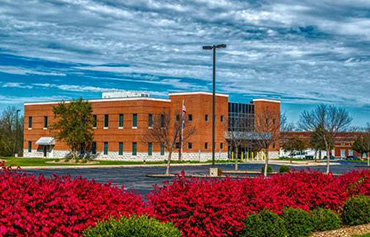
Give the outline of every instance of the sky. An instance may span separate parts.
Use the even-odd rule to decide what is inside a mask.
[[[254,98],[280,99],[282,110],[291,122],[297,122],[302,110],[309,110],[322,103],[346,107],[353,118],[352,126],[363,126],[370,121],[370,0],[249,0],[108,0],[104,1],[86,0],[0,0],[0,111],[9,106],[23,107],[24,102],[67,100],[73,98],[100,98],[103,91],[122,90],[148,91],[153,97],[166,97],[168,92],[189,91],[212,91],[212,51],[201,50],[203,45],[227,43],[227,48],[217,51],[217,92],[230,94],[229,101],[248,102]]]

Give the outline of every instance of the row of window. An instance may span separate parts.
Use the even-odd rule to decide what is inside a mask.
[[[103,153],[104,155],[108,155],[109,149],[109,143],[104,141],[103,146]],[[135,156],[137,155],[137,142],[133,142],[132,145],[132,155]],[[118,151],[118,155],[123,155],[123,142],[119,142]],[[91,146],[91,150],[92,154],[96,154],[97,152],[96,146],[96,142],[92,142]],[[153,143],[148,143],[148,155],[151,156],[153,152]],[[164,156],[165,150],[165,148],[163,143],[161,143],[160,146],[160,154]],[[31,153],[32,151],[32,142],[28,140],[28,152]],[[85,146],[86,145],[82,144],[80,153],[82,154],[85,153]],[[192,149],[192,143],[187,143],[187,147],[188,149]],[[180,147],[180,143],[176,143],[176,148],[179,149]],[[223,147],[223,143],[220,143],[220,148],[222,151]],[[208,149],[208,143],[205,143],[205,149]]]
[[[133,128],[137,128],[138,122],[138,114],[132,114],[132,126]],[[123,128],[124,126],[124,114],[119,114],[119,128]],[[109,115],[105,113],[104,118],[104,128],[109,128]],[[149,128],[153,127],[153,114],[149,114],[148,117],[148,126]],[[161,114],[161,127],[165,127],[166,126],[165,115]],[[45,129],[48,127],[48,117],[44,116],[43,124]],[[97,126],[97,115],[93,115],[93,127],[96,128]],[[28,128],[31,129],[32,127],[32,116],[28,116]],[[188,114],[188,121],[192,121],[194,119],[193,118],[192,114]],[[205,117],[205,121],[208,122],[210,117],[206,113]],[[180,122],[180,115],[176,115],[176,120]],[[224,118],[222,114],[220,117],[220,121],[223,122]]]

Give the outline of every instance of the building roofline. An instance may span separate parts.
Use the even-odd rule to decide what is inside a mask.
[[[264,99],[260,98],[262,99],[253,99],[253,102],[268,102],[277,103],[281,103],[280,100],[268,99]]]
[[[84,101],[93,102],[104,102],[121,101],[138,101],[142,100],[149,101],[170,102],[172,101],[168,99],[153,98],[147,97],[146,97],[138,97],[134,98],[113,98],[95,99],[89,99]],[[24,106],[33,105],[42,105],[53,104],[57,104],[64,101],[52,101],[54,102],[28,102],[24,103]],[[68,103],[72,100],[67,100],[69,101],[65,101],[67,103]]]
[[[212,95],[212,92],[204,92],[198,91],[200,92],[178,92],[168,93],[169,96],[186,95]],[[228,97],[230,96],[226,94],[216,93],[216,96]]]

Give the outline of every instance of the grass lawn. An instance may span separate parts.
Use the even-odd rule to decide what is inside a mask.
[[[359,235],[354,237],[370,237],[370,233],[369,234]]]
[[[166,164],[166,161],[159,161],[145,162],[147,163],[136,161],[138,162],[132,161],[112,161],[108,160],[98,161],[94,161],[99,163],[90,164],[82,163],[72,163],[68,164],[58,163],[49,163],[53,161],[58,161],[59,159],[32,158],[22,158],[8,157],[6,158],[0,158],[0,159],[5,161],[5,165],[7,166],[11,166],[15,167],[20,166],[20,167],[33,166],[87,166],[110,165],[131,165],[144,164],[142,165],[149,164]],[[181,163],[186,164],[201,164],[211,163],[211,161],[204,162],[194,161],[185,161],[181,162],[177,161],[171,161],[172,164],[177,164]],[[216,163],[229,163],[229,161],[216,161]]]

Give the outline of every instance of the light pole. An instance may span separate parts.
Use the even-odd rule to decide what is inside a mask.
[[[212,114],[212,166],[216,165],[215,164],[215,99],[216,79],[216,49],[225,48],[226,48],[226,44],[218,44],[220,45],[204,46],[203,45],[203,49],[206,50],[212,50],[213,52],[213,95]]]

